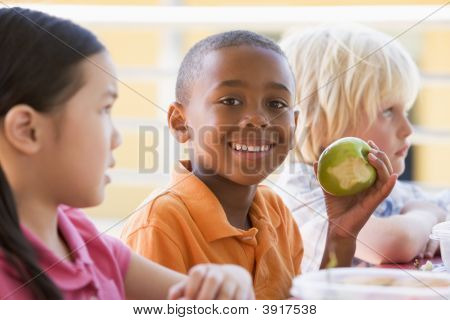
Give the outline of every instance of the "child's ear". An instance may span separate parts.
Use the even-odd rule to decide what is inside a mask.
[[[184,112],[184,106],[180,103],[174,102],[169,106],[168,115],[168,121],[169,127],[172,133],[179,143],[184,143],[189,140],[190,136],[189,137],[189,132]]]
[[[27,105],[22,104],[15,106],[9,110],[4,119],[3,128],[6,140],[18,151],[28,155],[34,154],[40,150],[41,146],[41,142],[38,138],[40,133],[38,129],[39,115],[34,109]]]

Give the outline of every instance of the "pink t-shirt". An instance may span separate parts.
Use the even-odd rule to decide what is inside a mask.
[[[73,261],[67,260],[62,261],[56,256],[34,235],[28,230],[22,226],[23,232],[35,250],[40,266],[52,280],[61,291],[65,299],[125,299],[124,280],[130,260],[131,254],[129,249],[119,240],[109,236],[101,234],[89,220],[81,210],[61,205],[58,209],[58,226],[60,234],[65,240],[71,252],[73,251]],[[32,291],[26,287],[20,287],[23,283],[15,270],[0,251],[0,299],[33,299]]]

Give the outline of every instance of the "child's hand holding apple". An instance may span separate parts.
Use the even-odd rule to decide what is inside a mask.
[[[330,260],[336,258],[335,266],[350,266],[356,247],[356,239],[360,231],[376,208],[391,192],[398,177],[393,171],[388,157],[371,141],[367,144],[359,138],[344,138],[337,141],[324,151],[318,162],[314,164],[315,171],[324,191],[326,205],[329,224],[325,251],[321,267],[329,265]]]

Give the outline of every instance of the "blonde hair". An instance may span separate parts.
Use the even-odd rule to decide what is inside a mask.
[[[407,111],[412,106],[418,93],[420,80],[418,69],[410,56],[394,39],[380,32],[361,26],[331,26],[312,29],[285,37],[280,44],[287,56],[296,78],[296,87],[297,107],[300,112],[299,119],[299,134],[295,153],[301,162],[311,163],[317,160],[323,148],[335,140],[353,132],[363,120],[368,128],[375,120],[383,103],[390,102],[401,103]]]

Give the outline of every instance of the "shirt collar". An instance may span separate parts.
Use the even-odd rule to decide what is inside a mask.
[[[92,264],[93,262],[88,251],[87,243],[85,241],[82,237],[80,233],[64,212],[65,210],[69,210],[72,208],[62,205],[58,209],[58,227],[60,232],[63,236],[68,246],[70,251],[73,252],[76,261],[79,261],[79,263]]]
[[[193,174],[190,161],[186,160],[177,163],[173,171],[169,189],[174,193],[180,197],[188,209],[191,216],[207,241],[211,242],[223,238],[236,236],[243,239],[254,238],[258,230],[254,228],[245,231],[234,227],[228,222],[226,214],[221,204],[213,192],[197,177]],[[270,218],[272,226],[276,228],[280,223],[278,215],[269,215],[268,208],[258,187],[254,200],[250,209],[250,216],[255,227],[259,225],[256,221],[267,222]]]
[[[75,263],[84,263],[89,264],[93,262],[90,257],[84,241],[78,231],[68,218],[64,213],[65,206],[58,206],[57,213],[57,220],[58,230],[68,247],[68,249],[73,255]],[[25,236],[38,253],[39,259],[44,261],[53,263],[60,260],[35,234],[23,225],[20,226]],[[66,259],[64,262],[68,262]]]
[[[73,261],[63,260],[57,256],[35,235],[23,225],[20,226],[24,234],[36,252],[38,257],[39,263],[45,272],[51,275],[58,287],[66,290],[70,290],[82,287],[92,280],[90,274],[86,272],[81,272],[89,265],[93,264],[84,241],[79,232],[64,212],[66,206],[60,206],[57,213],[58,225],[58,230],[68,246],[68,250],[73,254]]]

